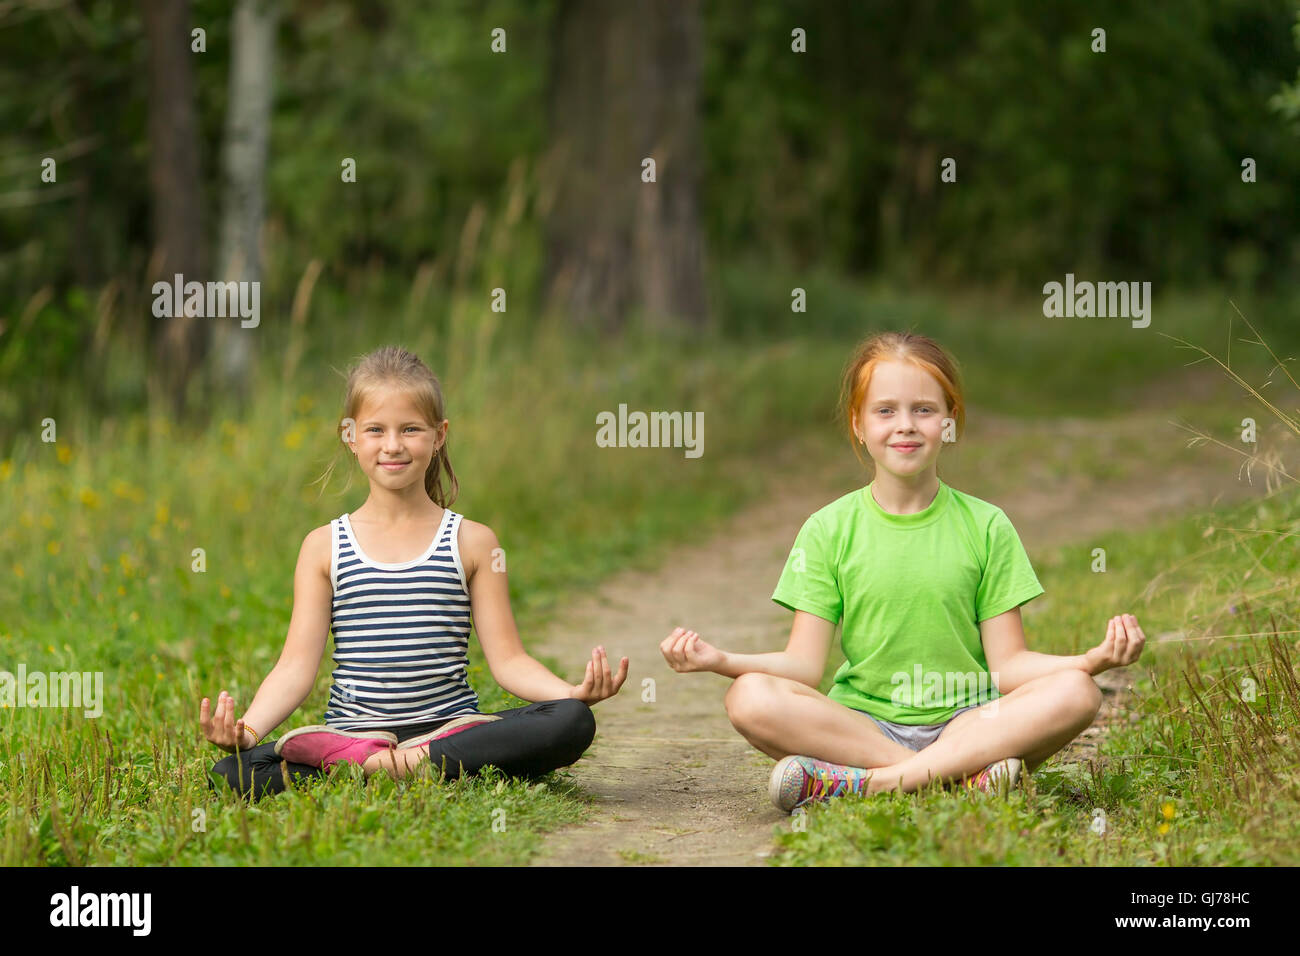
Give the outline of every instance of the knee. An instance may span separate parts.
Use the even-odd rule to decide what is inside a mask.
[[[583,701],[570,698],[555,701],[551,712],[557,721],[557,735],[580,756],[591,744],[594,739],[596,723],[591,707]]]
[[[755,725],[770,708],[771,701],[775,694],[775,679],[770,675],[757,672],[747,672],[735,678],[724,699],[724,703],[729,720],[738,731]]]
[[[1064,711],[1076,719],[1090,724],[1096,717],[1100,709],[1102,698],[1102,691],[1090,675],[1081,670],[1072,669],[1059,672],[1056,676],[1056,698]]]
[[[216,780],[222,780],[231,789],[242,793],[246,788],[242,783],[239,763],[234,755],[230,755],[216,762],[210,769],[208,776],[209,789],[216,790]]]
[[[275,757],[273,766],[277,768],[275,778],[267,774],[268,764],[264,759],[257,759],[250,751],[238,755],[232,754],[216,762],[210,769],[207,777],[209,789],[215,792],[219,790],[220,782],[225,784],[229,789],[245,799],[255,800],[271,792],[278,792],[277,787],[279,760]]]

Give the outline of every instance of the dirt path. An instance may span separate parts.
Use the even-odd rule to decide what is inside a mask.
[[[611,659],[631,657],[630,677],[621,694],[596,706],[599,729],[593,747],[570,772],[597,799],[589,822],[551,835],[534,865],[745,865],[761,863],[770,851],[774,827],[790,820],[771,805],[766,790],[772,760],[751,747],[729,725],[722,702],[730,680],[711,674],[675,675],[658,652],[658,644],[676,625],[691,627],[717,646],[743,653],[779,650],[788,637],[792,615],[769,600],[797,532],[807,515],[866,481],[846,447],[836,468],[802,473],[795,459],[777,465],[784,476],[780,492],[733,518],[718,535],[675,549],[656,571],[619,574],[568,613],[564,627],[542,635],[536,649],[561,661],[582,662],[594,642],[603,642]],[[1002,506],[1020,533],[1032,558],[1045,548],[1171,517],[1209,504],[1263,494],[1263,485],[1237,481],[1237,458],[1220,448],[1184,449],[1186,435],[1167,423],[1171,416],[1157,409],[1116,422],[1062,422],[1028,425],[972,412],[968,446],[965,461],[940,459],[940,472],[953,487]],[[1109,449],[1128,463],[1133,453],[1117,451],[1140,439],[1147,451],[1134,472],[1093,479],[1079,473],[1056,479],[1035,469],[1052,468],[1052,449],[1066,460],[1108,460]],[[1105,700],[1097,724],[1055,760],[1078,761],[1095,752],[1096,738],[1121,707],[1131,678],[1114,671],[1104,676]],[[1036,447],[1032,466],[1015,475],[989,465],[999,459],[1022,461],[1025,441]],[[642,682],[653,681],[653,700]]]

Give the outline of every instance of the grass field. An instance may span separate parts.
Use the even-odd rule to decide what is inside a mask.
[[[1300,771],[1295,752],[1300,733],[1300,694],[1295,663],[1300,656],[1300,556],[1294,538],[1300,531],[1300,493],[1293,487],[1267,501],[1191,517],[1138,533],[1107,535],[1107,573],[1093,573],[1086,548],[1062,548],[1036,568],[1047,594],[1025,606],[1026,633],[1033,648],[1049,653],[1077,653],[1080,633],[1089,632],[1108,614],[1130,611],[1142,621],[1182,621],[1182,626],[1148,635],[1148,646],[1138,664],[1126,669],[1135,685],[1126,712],[1108,728],[1094,760],[1041,769],[1006,802],[982,794],[933,792],[844,799],[816,807],[777,836],[781,851],[772,862],[783,865],[1105,865],[1146,866],[1295,865],[1300,859]]]
[[[182,429],[148,413],[106,416],[70,388],[59,400],[57,442],[42,442],[37,427],[11,437],[0,461],[0,565],[12,583],[0,596],[0,670],[103,672],[103,716],[45,707],[0,710],[0,864],[480,864],[524,861],[547,829],[583,818],[583,798],[559,773],[540,788],[488,778],[445,786],[428,779],[360,784],[340,776],[251,807],[208,791],[204,772],[221,753],[201,740],[198,701],[225,688],[245,707],[280,652],[291,609],[293,567],[303,535],[365,500],[364,475],[342,493],[341,472],[324,491],[313,483],[336,454],[343,380],[333,371],[375,345],[398,341],[418,351],[442,378],[452,424],[448,446],[464,490],[454,509],[493,526],[507,551],[514,606],[523,634],[563,612],[564,600],[622,566],[651,563],[671,541],[702,534],[735,509],[779,488],[771,450],[798,441],[809,455],[847,454],[831,420],[840,369],[854,340],[875,328],[913,326],[951,347],[965,367],[972,401],[1007,415],[1090,414],[1120,410],[1188,359],[1168,341],[1099,321],[1066,340],[1033,309],[972,300],[947,304],[825,282],[814,301],[845,316],[815,338],[774,322],[763,337],[690,339],[634,330],[616,344],[543,331],[520,340],[488,320],[475,325],[453,308],[447,328],[428,333],[399,308],[358,332],[324,299],[318,329],[288,328],[264,365],[256,403],[243,415],[215,406],[205,428]],[[1282,858],[1293,837],[1279,813],[1295,810],[1295,776],[1283,766],[1286,747],[1261,744],[1295,732],[1296,698],[1279,689],[1286,645],[1259,660],[1261,698],[1244,710],[1213,683],[1247,665],[1241,648],[1265,647],[1258,640],[1151,647],[1156,686],[1141,685],[1144,718],[1116,732],[1108,751],[1144,756],[1091,777],[1043,779],[1031,801],[997,808],[928,798],[815,810],[806,833],[784,836],[781,862],[938,862],[1006,861],[1202,862]],[[1126,545],[1141,560],[1132,574],[1086,575],[1066,559],[1042,570],[1049,592],[1068,595],[1041,633],[1045,650],[1097,603],[1135,600],[1151,579],[1162,583],[1150,602],[1196,596],[1203,621],[1240,588],[1294,584],[1294,547],[1252,558],[1250,535],[1200,561],[1172,566],[1208,543],[1194,521]],[[593,440],[597,412],[628,408],[704,411],[706,452],[699,460],[665,449],[597,450]],[[1173,333],[1210,347],[1227,332],[1223,296],[1206,295],[1156,303]],[[517,704],[492,683],[473,641],[471,680],[488,710]],[[282,728],[320,721],[328,686],[326,665],[312,694]],[[1267,604],[1282,631],[1294,630],[1294,610],[1279,589],[1249,605],[1258,614]],[[1294,527],[1295,510],[1277,507],[1254,517],[1261,532]],[[1261,304],[1251,318],[1265,328],[1279,327],[1285,304]],[[1110,836],[1094,840],[1086,827],[1097,807],[1107,811]],[[139,373],[138,354],[114,357],[121,384]],[[1198,703],[1179,676],[1190,667],[1208,684]],[[966,861],[951,856],[954,833],[972,835]],[[1237,736],[1218,734],[1227,709],[1237,712]],[[1226,428],[1241,418],[1235,406],[1215,410]],[[574,680],[580,660],[547,663]],[[742,315],[749,300],[735,292],[728,314]],[[750,275],[750,294],[780,280]]]

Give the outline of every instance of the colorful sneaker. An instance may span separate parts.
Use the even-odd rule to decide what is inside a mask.
[[[422,746],[427,746],[431,741],[452,735],[482,724],[501,719],[498,715],[484,714],[467,714],[452,719],[435,730],[409,739],[398,744],[396,749],[400,750]]]
[[[812,800],[823,800],[852,793],[863,794],[871,772],[866,769],[833,763],[806,756],[793,755],[782,758],[774,768],[769,779],[769,795],[775,805],[787,814]]]
[[[325,770],[340,762],[352,762],[361,764],[373,754],[391,749],[397,744],[396,735],[386,731],[348,731],[325,725],[314,725],[297,729],[284,735],[275,743],[275,753],[286,761],[320,767]]]
[[[961,783],[965,789],[974,790],[1005,796],[1014,788],[1020,777],[1022,764],[1020,758],[1013,757],[996,761],[977,773],[964,777]]]

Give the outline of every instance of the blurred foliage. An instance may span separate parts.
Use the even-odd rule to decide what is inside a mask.
[[[806,285],[881,273],[916,286],[982,284],[1030,295],[1066,272],[1156,283],[1266,288],[1297,274],[1300,171],[1296,115],[1300,36],[1297,0],[1187,0],[1175,5],[917,0],[913,3],[716,0],[701,7],[705,42],[700,94],[704,225],[718,316],[746,315],[726,295],[755,305],[755,318],[772,308],[726,276],[777,269]],[[548,145],[553,38],[561,1],[407,4],[387,0],[284,0],[277,46],[262,306],[267,315],[286,316],[298,281],[314,258],[324,265],[321,284],[350,299],[385,283],[397,299],[409,295],[440,328],[454,320],[444,302],[454,292],[508,285],[511,305],[535,305],[544,270],[541,222],[549,187],[538,174]],[[109,337],[142,348],[151,297],[142,277],[150,250],[146,47],[139,10],[127,0],[82,0],[54,6],[21,2],[0,9],[0,362],[8,392],[0,415],[7,426],[49,380],[79,380],[109,399],[100,371]],[[230,31],[228,2],[193,0],[191,22],[206,31],[206,52],[194,54],[208,242],[215,243]],[[811,312],[802,318],[809,332],[845,316]],[[940,183],[939,163],[956,159],[957,183]],[[57,182],[41,182],[41,159],[57,159]],[[1241,161],[1256,160],[1258,182],[1241,182]],[[506,30],[507,52],[491,52],[491,30]],[[357,182],[341,183],[341,162],[356,160]],[[1106,53],[1091,52],[1092,30],[1106,29]],[[795,28],[806,32],[807,53],[790,51]],[[774,305],[788,312],[788,284]]]

